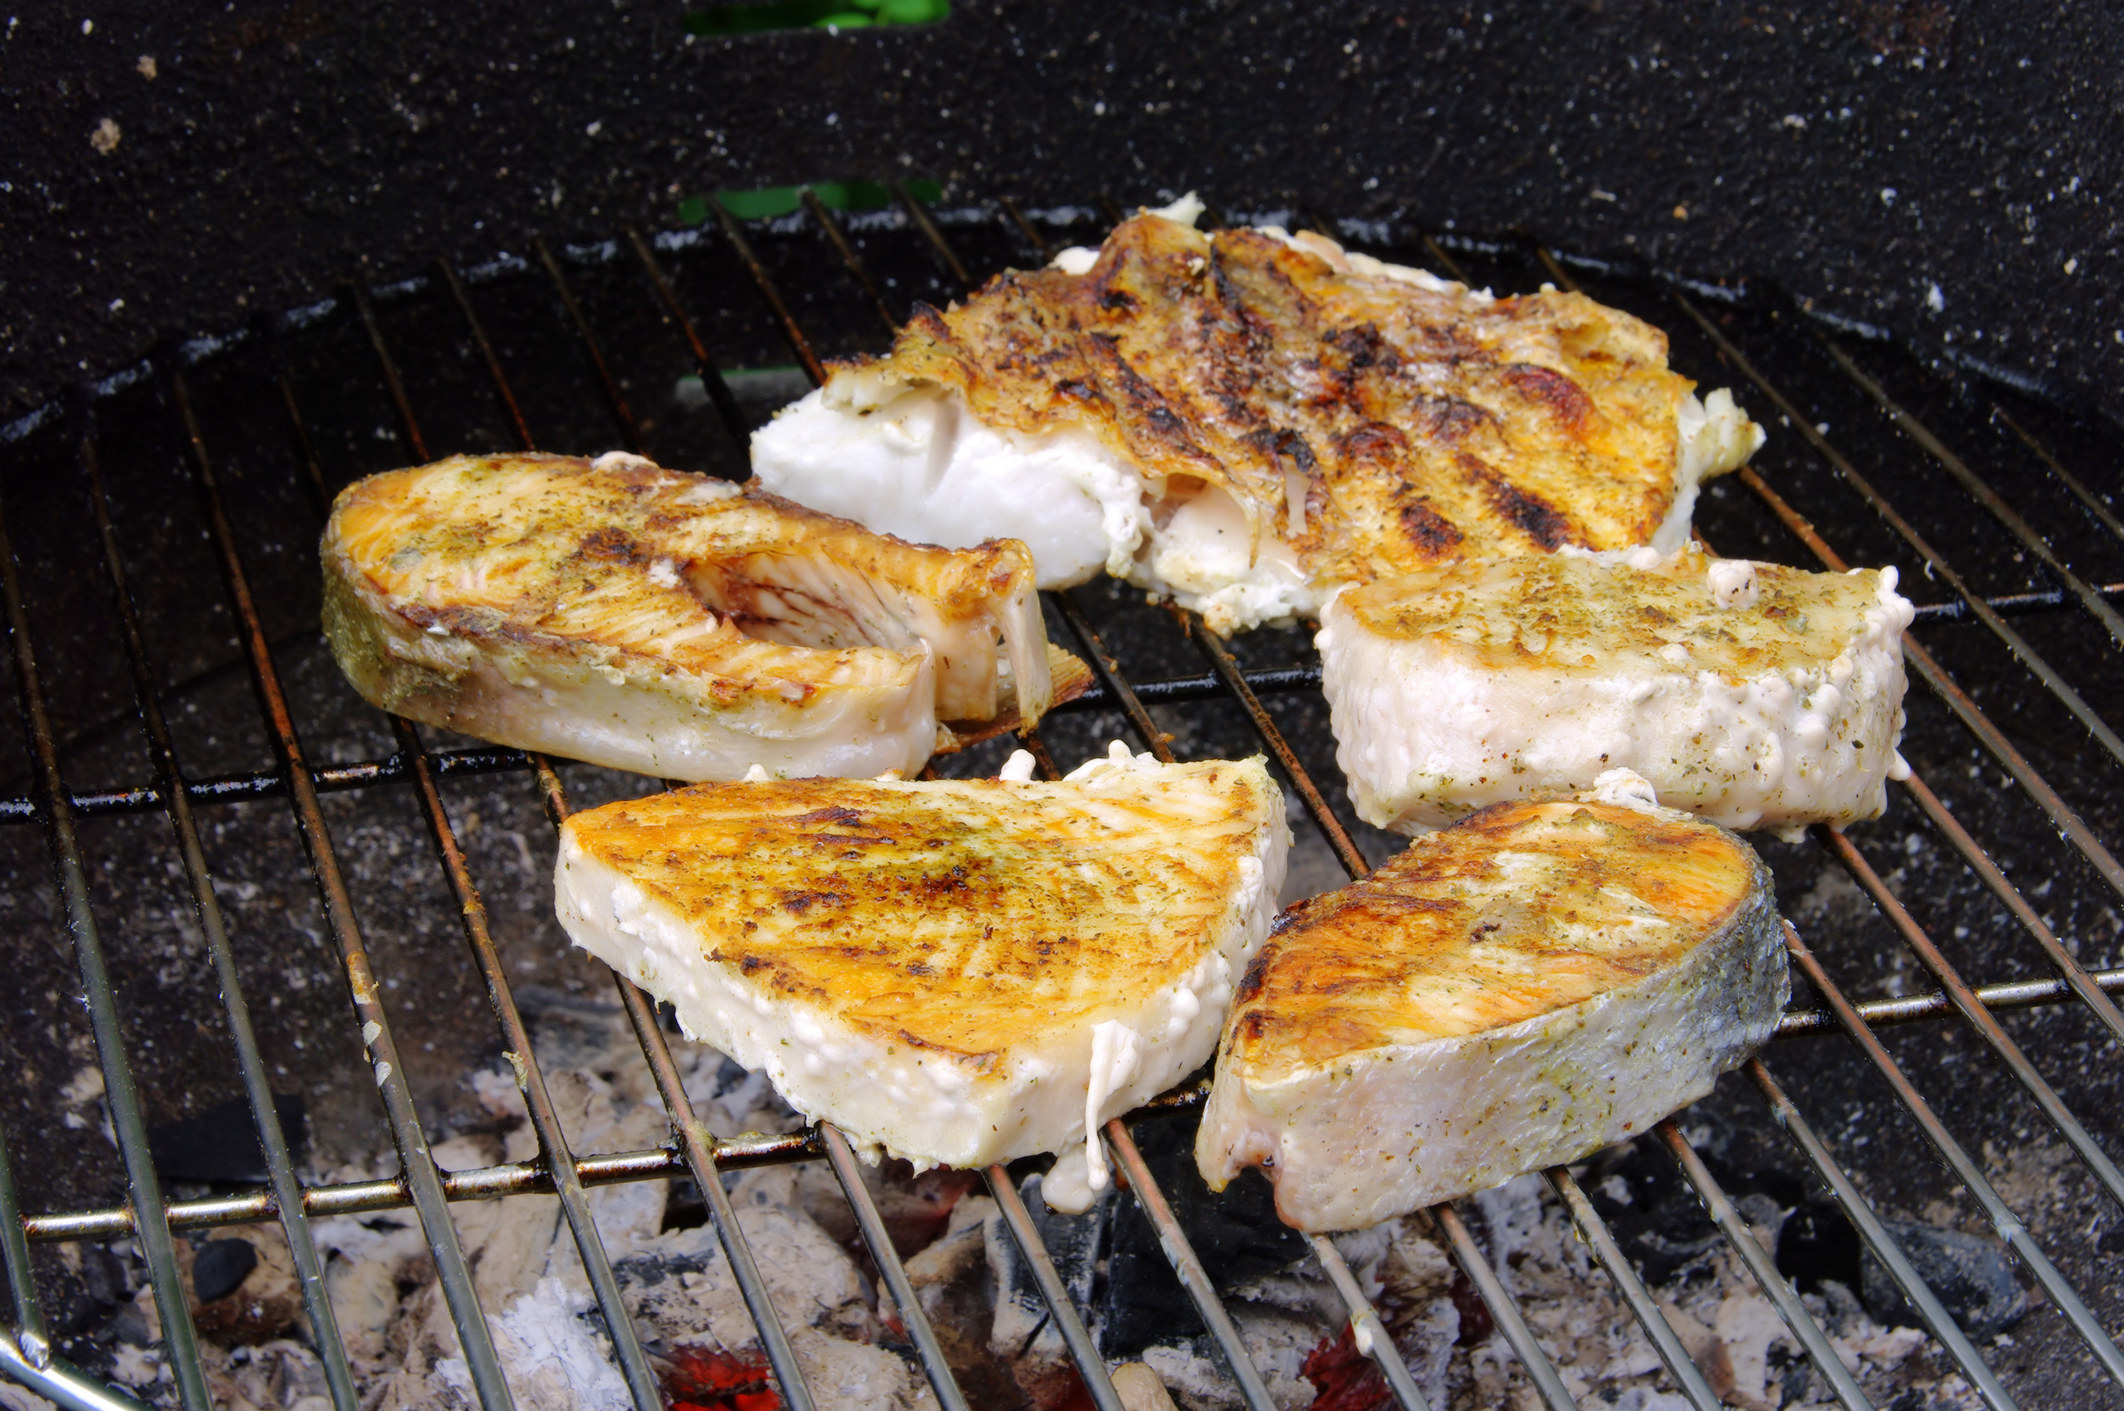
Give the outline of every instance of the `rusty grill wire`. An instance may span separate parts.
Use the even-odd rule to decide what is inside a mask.
[[[176,351],[155,357],[278,764],[268,772],[192,779],[181,770],[105,489],[94,401],[79,398],[71,446],[98,532],[103,587],[118,624],[153,779],[132,788],[75,793],[66,784],[7,522],[0,513],[0,581],[32,770],[30,795],[0,800],[0,818],[44,831],[87,1006],[129,1194],[125,1207],[24,1215],[0,1133],[0,1252],[6,1260],[15,1326],[0,1342],[0,1370],[66,1407],[137,1405],[54,1357],[30,1264],[30,1242],[137,1239],[149,1275],[180,1403],[210,1404],[171,1232],[277,1220],[286,1236],[334,1407],[358,1404],[309,1223],[324,1216],[411,1207],[421,1222],[478,1401],[492,1409],[512,1403],[447,1205],[535,1192],[557,1196],[635,1404],[660,1406],[658,1379],[635,1334],[584,1193],[590,1186],[689,1176],[701,1191],[786,1406],[814,1406],[719,1177],[760,1164],[825,1159],[835,1175],[941,1407],[967,1406],[844,1137],[825,1123],[785,1136],[715,1138],[690,1105],[650,998],[623,977],[612,977],[672,1125],[669,1145],[646,1151],[575,1153],[552,1104],[443,794],[451,778],[522,772],[557,826],[570,804],[550,762],[506,748],[430,749],[410,722],[392,720],[397,749],[385,759],[320,767],[306,756],[256,600],[223,483]],[[1881,1041],[1878,1027],[1957,1016],[1990,1050],[2107,1193],[2124,1204],[2124,1176],[1995,1017],[1999,1011],[2073,1003],[2121,1040],[2120,969],[2090,973],[1922,778],[1899,787],[2031,940],[2048,971],[1968,984],[1852,840],[1823,828],[1814,837],[1887,919],[1937,989],[1855,1004],[1788,924],[1791,959],[1820,1001],[1786,1014],[1780,1038],[1841,1032],[1885,1083],[2101,1368],[2124,1385],[2124,1353]],[[159,1185],[74,823],[85,816],[151,812],[165,814],[219,986],[271,1179],[252,1193],[170,1202]],[[400,1174],[385,1180],[301,1186],[273,1103],[194,811],[229,801],[279,795],[292,805],[399,1157]],[[538,1140],[538,1158],[456,1173],[437,1168],[407,1081],[320,800],[321,793],[412,784]],[[1743,396],[1774,410],[1953,596],[1919,612],[1919,624],[1974,619],[2110,755],[2124,763],[2124,744],[2083,696],[2007,618],[2076,607],[2124,644],[2114,585],[2084,582],[2031,524],[1830,336],[1810,335],[1858,388],[2040,564],[2052,586],[1986,598],[1906,520],[1699,305],[1714,291],[1641,281],[1637,292],[1700,331],[1735,373]],[[605,250],[559,256],[540,240],[516,272],[544,276],[627,450],[644,451],[644,434],[567,267],[586,258],[634,264],[657,324],[682,345],[735,448],[751,428],[658,254],[721,239],[808,377],[820,380],[823,360],[743,224],[716,205],[706,235],[651,240],[631,229]],[[1255,669],[1185,615],[1174,614],[1209,668],[1201,675],[1132,681],[1073,591],[1047,599],[1098,683],[1073,709],[1115,711],[1152,754],[1174,758],[1148,707],[1218,699],[1234,702],[1349,876],[1369,865],[1262,699],[1318,689],[1318,667]],[[2015,1404],[1821,1136],[1760,1057],[1743,1070],[1776,1121],[1977,1394],[2000,1411]],[[1104,1127],[1121,1183],[1134,1195],[1249,1407],[1273,1404],[1209,1276],[1134,1142],[1136,1124],[1200,1104],[1200,1082]],[[1842,1405],[1867,1407],[1867,1396],[1681,1129],[1670,1119],[1654,1135]],[[1928,650],[1908,640],[1908,664],[2108,888],[2124,898],[2124,865]],[[1564,1167],[1544,1172],[1548,1185],[1690,1404],[1712,1411],[1719,1401],[1584,1190]],[[1100,1354],[1007,1170],[994,1166],[985,1178],[1096,1406],[1121,1407]],[[1546,1406],[1575,1404],[1474,1233],[1451,1202],[1424,1216],[1479,1295]],[[457,269],[432,270],[459,322],[425,337],[464,340],[520,447],[535,448],[524,405]],[[1332,1239],[1313,1237],[1309,1246],[1401,1406],[1424,1406],[1410,1372]],[[886,335],[896,326],[893,303],[839,217],[806,192],[803,218],[821,243],[806,278],[850,280]],[[345,291],[407,443],[421,461],[455,448],[430,445],[367,286],[355,278]],[[1572,271],[1610,272],[1532,245],[1446,244],[1418,231],[1411,242],[1435,269],[1466,279],[1457,250],[1573,288]],[[289,467],[321,518],[331,490],[311,444],[304,408],[276,344],[266,399],[281,406],[297,453]],[[960,289],[977,278],[937,217],[898,185],[899,219]],[[1049,232],[1006,197],[971,228],[1043,260],[1054,252]],[[1831,570],[1846,563],[1752,468],[1739,478],[1771,518]],[[2002,406],[1995,413],[2120,542],[2124,523]],[[1050,778],[1059,772],[1037,732],[1021,738]]]

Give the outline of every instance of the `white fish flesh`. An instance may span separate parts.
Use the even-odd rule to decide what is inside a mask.
[[[1744,463],[1763,435],[1722,389],[1701,400],[1666,364],[1666,338],[1655,328],[1577,294],[1551,290],[1508,300],[1346,250],[1325,237],[1270,228],[1196,232],[1188,209],[1126,220],[1097,251],[1068,251],[1046,270],[1002,274],[959,307],[917,309],[886,358],[835,366],[827,382],[753,436],[754,472],[771,491],[900,536],[957,545],[1005,534],[1030,546],[1042,587],[1070,586],[1105,570],[1197,610],[1218,633],[1316,613],[1333,588],[1449,559],[1685,543],[1699,481]]]
[[[1882,813],[1887,780],[1908,776],[1898,752],[1906,682],[1900,638],[1914,610],[1897,592],[1894,568],[1831,574],[1707,556],[1691,547],[1663,557],[1652,551],[1456,564],[1351,588],[1327,607],[1317,639],[1340,762],[1361,818],[1403,832],[1438,826],[1497,801],[1588,787],[1608,768],[1629,768],[1652,782],[1660,801],[1730,827],[1793,830],[1818,821],[1838,826]]]

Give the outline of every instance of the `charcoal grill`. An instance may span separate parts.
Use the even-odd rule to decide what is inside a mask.
[[[558,1197],[637,1405],[660,1405],[658,1381],[634,1335],[584,1192],[605,1183],[690,1177],[702,1192],[787,1407],[814,1405],[719,1176],[765,1162],[829,1162],[941,1406],[967,1406],[844,1139],[827,1125],[784,1136],[715,1139],[690,1106],[652,1000],[612,977],[671,1120],[671,1141],[653,1151],[577,1152],[550,1101],[450,790],[475,775],[518,779],[556,823],[571,808],[568,767],[512,750],[456,744],[394,719],[384,756],[327,762],[305,746],[278,597],[316,572],[312,536],[262,542],[243,527],[259,500],[287,506],[313,537],[327,496],[352,476],[496,442],[532,449],[547,422],[609,445],[738,474],[754,408],[725,371],[789,356],[815,382],[825,356],[882,343],[912,297],[945,298],[1001,267],[1095,240],[1116,206],[1040,212],[972,192],[935,211],[900,186],[891,210],[849,218],[808,196],[794,216],[749,224],[714,205],[708,225],[555,248],[541,242],[475,270],[439,263],[388,287],[350,279],[328,303],[176,344],[24,425],[1,453],[0,564],[29,784],[0,817],[44,838],[124,1169],[125,1201],[100,1209],[24,1210],[18,1178],[43,1136],[18,1124],[0,1147],[0,1228],[14,1308],[0,1370],[67,1407],[134,1405],[55,1355],[32,1252],[71,1242],[138,1240],[183,1405],[208,1404],[173,1235],[277,1219],[287,1238],[336,1406],[357,1404],[308,1223],[325,1215],[409,1209],[423,1228],[480,1403],[511,1405],[448,1206],[532,1192]],[[1991,383],[1936,381],[1887,344],[1825,325],[1768,289],[1661,280],[1516,238],[1490,241],[1285,211],[1274,214],[1479,283],[1580,285],[1675,331],[1677,367],[1734,388],[1772,433],[1772,450],[1698,520],[1718,548],[1805,562],[1901,562],[1925,601],[1908,645],[1918,775],[1899,787],[1890,821],[1812,840],[1871,902],[1924,981],[1868,1000],[1882,956],[1819,955],[1787,926],[1800,994],[1770,1049],[1723,1085],[1719,1118],[1781,1131],[1978,1395],[2003,1411],[2017,1396],[1922,1279],[1868,1196],[1936,1158],[2043,1291],[2055,1366],[2018,1393],[2103,1398],[2124,1382],[2118,1304],[2092,1230],[2040,1243],[2002,1193],[1952,1101],[1964,1080],[1890,1051],[1891,1026],[1958,1026],[2110,1200],[2124,1202],[2112,1107],[2083,1122],[2057,1085],[2113,1099],[2122,969],[2090,969],[2061,917],[2124,902],[2105,781],[2124,751],[2103,710],[2121,584],[2088,582],[2070,563],[2117,561],[2124,536],[2082,422]],[[364,942],[364,908],[325,813],[329,794],[409,789],[430,838],[477,977],[513,1061],[541,1154],[533,1160],[447,1173],[433,1161],[395,1030],[412,1000]],[[388,1180],[300,1183],[249,1009],[274,978],[241,967],[216,884],[246,867],[213,843],[213,811],[236,801],[287,801],[353,1009],[401,1170]],[[1098,686],[1049,720],[1049,737],[1121,727],[1161,759],[1207,746],[1195,724],[1222,711],[1270,755],[1337,866],[1354,878],[1392,845],[1345,821],[1304,638],[1266,633],[1228,643],[1100,586],[1048,595],[1052,632],[1093,664]],[[252,1193],[172,1199],[151,1160],[136,1041],[97,919],[102,877],[84,823],[144,819],[195,915],[270,1174]],[[167,624],[220,611],[208,582],[163,577],[202,534],[256,695],[270,767],[210,775],[183,766]],[[1211,1277],[1135,1143],[1142,1124],[1185,1120],[1205,1090],[1198,1082],[1104,1128],[1118,1168],[1249,1406],[1272,1405]],[[1654,1135],[1844,1406],[1869,1403],[1702,1155],[1685,1113]],[[1854,1172],[1862,1134],[1787,1091],[1839,1035],[1925,1141],[1888,1157],[1889,1177]],[[1561,1167],[1545,1180],[1692,1406],[1720,1403],[1586,1191]],[[1099,1347],[1047,1252],[1011,1171],[984,1173],[1096,1407],[1120,1407]],[[1549,1408],[1574,1405],[1468,1218],[1451,1203],[1428,1216]],[[131,685],[130,705],[92,682],[54,678],[51,604],[59,594],[115,632]],[[495,314],[547,304],[581,369],[536,374],[567,393],[522,391],[521,351],[488,331]],[[1309,1246],[1403,1408],[1423,1398],[1334,1241]],[[147,745],[143,774],[81,789],[67,777],[97,703]],[[322,347],[356,380],[330,390],[395,418],[361,443],[319,432],[323,393],[301,370]],[[1945,904],[1898,883],[1897,824],[1927,830],[1966,870]],[[644,368],[693,372],[720,440],[689,440],[646,406]],[[2002,934],[1973,982],[1949,958],[1962,917]],[[192,494],[155,519],[126,508],[172,477]],[[1906,519],[1888,496],[1924,486],[1924,514]],[[2068,1021],[2088,1059],[2075,1071],[2059,1060]],[[1022,739],[1051,777],[1058,765],[1038,733]],[[1943,761],[1973,755],[1968,778],[1945,783]],[[1766,844],[1783,872],[1806,853]],[[1173,670],[1174,650],[1200,654],[1196,671]]]

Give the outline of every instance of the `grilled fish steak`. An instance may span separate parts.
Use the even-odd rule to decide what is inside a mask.
[[[938,722],[961,722],[972,734],[1001,719],[1031,723],[1050,705],[1054,676],[1027,551],[1006,540],[958,551],[906,544],[757,491],[621,455],[586,460],[544,455],[463,456],[364,479],[339,494],[323,541],[325,630],[340,665],[365,698],[398,714],[498,742],[685,781],[738,778],[756,763],[776,775],[913,773],[953,738]],[[1089,676],[1074,659],[1056,652],[1078,691]]]
[[[1059,781],[781,781],[697,787],[575,814],[564,828],[556,874],[557,914],[574,941],[673,1006],[684,1031],[768,1077],[798,1111],[836,1124],[854,1141],[917,1163],[971,1167],[1051,1150],[1065,1156],[1045,1184],[1050,1204],[1080,1206],[1105,1179],[1096,1128],[1165,1089],[1210,1058],[1233,985],[1268,931],[1290,843],[1280,795],[1260,759],[1165,765],[1118,746]]]
[[[1497,1184],[1526,1171],[1574,1160],[1642,1130],[1702,1095],[1772,1033],[1790,990],[1768,869],[1738,837],[1688,815],[1650,805],[1643,781],[1620,771],[1580,800],[1502,803],[1422,839],[1366,879],[1287,910],[1243,980],[1227,1023],[1195,1153],[1203,1176],[1215,1190],[1252,1165],[1274,1182],[1280,1217],[1306,1232],[1355,1229]]]
[[[1198,610],[1219,633],[1316,612],[1331,588],[1453,559],[1684,543],[1699,479],[1739,466],[1763,435],[1721,390],[1702,403],[1666,364],[1667,340],[1656,328],[1578,294],[1552,290],[1507,300],[1274,228],[1198,232],[1182,221],[1146,211],[1116,228],[1097,252],[1067,251],[1058,267],[999,275],[960,307],[918,307],[885,359],[836,365],[826,384],[754,435],[755,474],[773,491],[888,532],[949,544],[1009,533],[1032,547],[1043,587],[1080,582],[1102,568]]]
[[[1340,762],[1359,815],[1376,826],[1408,832],[1438,826],[1494,802],[1589,787],[1608,768],[1630,768],[1653,783],[1660,801],[1735,828],[1835,825],[1880,816],[1888,780],[1909,774],[1897,751],[1906,684],[1900,638],[1914,610],[1897,592],[1894,568],[1831,574],[1709,556],[1692,547],[1664,557],[1648,549],[1619,555],[1560,554],[1530,561],[1454,564],[1345,590],[1328,606],[1317,639]]]

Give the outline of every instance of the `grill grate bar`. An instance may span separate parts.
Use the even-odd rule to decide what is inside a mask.
[[[719,1175],[715,1140],[694,1112],[657,1022],[653,1002],[626,978],[613,971],[615,983],[676,1135],[687,1167],[707,1203],[721,1244],[789,1411],[811,1411],[813,1400]],[[607,364],[560,269],[541,242],[541,255],[563,304],[571,313],[590,360],[602,371]],[[570,812],[559,776],[547,760],[533,754],[532,760],[548,814],[557,829]],[[608,1262],[586,1204],[576,1234],[587,1264]],[[638,1357],[640,1347],[622,1296],[614,1284],[606,1314],[609,1325],[623,1325]],[[519,1020],[509,1038],[526,1072],[537,1073],[536,1056]],[[488,365],[498,395],[513,408],[518,401],[498,359]],[[614,413],[623,417],[634,449],[640,445],[617,384],[611,385]],[[459,310],[484,343],[484,328],[469,300]],[[548,1159],[566,1160],[565,1145],[558,1145]],[[658,1396],[651,1386],[652,1406]]]
[[[16,1317],[12,1332],[0,1331],[0,1345],[17,1344],[21,1354],[39,1367],[48,1362],[51,1355],[48,1331],[30,1260],[26,1223],[23,1218],[5,1131],[0,1129],[0,1255],[5,1261],[10,1297]]]
[[[166,1216],[164,1196],[149,1151],[140,1094],[125,1051],[116,998],[90,898],[87,868],[75,832],[34,648],[14,550],[4,516],[0,512],[0,589],[3,593],[19,703],[44,804],[47,844],[54,882],[63,903],[105,1087],[107,1108],[124,1166],[132,1207],[139,1214],[137,1235],[150,1275],[153,1297],[180,1398],[186,1407],[206,1411],[210,1402],[186,1294]]]
[[[1275,1411],[1275,1403],[1249,1355],[1206,1270],[1136,1146],[1127,1122],[1115,1117],[1104,1125],[1105,1138],[1119,1159],[1128,1184],[1159,1237],[1160,1244],[1205,1326],[1209,1328],[1245,1401],[1253,1411]]]
[[[1831,1191],[1837,1203],[1915,1307],[1935,1337],[1945,1346],[1973,1385],[1995,1411],[2014,1411],[2015,1403],[1900,1248],[1873,1209],[1759,1058],[1750,1058],[1744,1069],[1762,1092],[1776,1121],[1792,1138]]]
[[[578,336],[579,341],[621,431],[626,451],[640,453],[643,445],[639,424],[595,337],[590,325],[560,266],[542,237],[533,237],[535,250],[552,283],[563,310]]]
[[[409,1194],[435,1262],[437,1277],[458,1332],[472,1382],[483,1407],[505,1408],[513,1405],[448,1208],[447,1200],[399,1058],[352,903],[253,596],[219,484],[181,369],[170,369],[170,385],[232,609],[243,636],[255,686],[288,778],[299,829],[348,983]]]
[[[417,459],[424,463],[431,459],[427,442],[412,408],[399,369],[384,339],[364,282],[357,277],[349,281],[352,299],[369,342],[375,354],[390,398]],[[294,399],[290,398],[287,410],[299,429],[302,443],[308,445],[307,425]],[[312,480],[322,487],[323,483],[321,470],[312,469]]]
[[[1781,1318],[1801,1342],[1811,1361],[1828,1381],[1841,1403],[1855,1411],[1871,1411],[1871,1403],[1791,1286],[1777,1270],[1775,1263],[1688,1141],[1681,1134],[1670,1118],[1657,1124],[1656,1132],[1730,1245],[1739,1253],[1755,1280],[1775,1305]]]
[[[429,751],[430,762],[440,778],[448,778],[531,769],[530,759],[523,751],[498,745]],[[184,787],[192,803],[216,804],[283,795],[287,786],[284,774],[262,771],[186,781]],[[408,762],[395,753],[385,759],[315,768],[313,782],[320,794],[404,782],[410,777]],[[78,818],[156,810],[163,806],[164,794],[158,783],[69,795],[69,802]],[[1143,700],[1159,703],[1222,699],[1225,691],[1217,675],[1205,673],[1135,684],[1131,689]],[[1318,667],[1248,669],[1244,679],[1257,693],[1302,691],[1317,688],[1320,676]],[[1080,696],[1052,707],[1051,714],[1072,714],[1108,708],[1115,699],[1104,685],[1094,684]],[[0,799],[0,825],[34,823],[40,816],[35,799],[26,795]]]
[[[452,1202],[555,1193],[544,1162],[528,1160],[443,1173],[442,1184]],[[576,1157],[577,1178],[587,1187],[691,1175],[683,1151],[671,1146],[634,1151]],[[403,1209],[412,1201],[401,1176],[369,1181],[312,1185],[302,1189],[303,1208],[312,1218]],[[122,1238],[133,1234],[134,1220],[128,1207],[110,1207],[99,1210],[27,1216],[20,1223],[30,1241],[51,1242]],[[738,1170],[815,1159],[821,1152],[808,1132],[714,1139],[719,1169]],[[174,1202],[168,1206],[172,1229],[198,1229],[255,1223],[275,1217],[269,1191]]]
[[[649,1059],[658,1088],[686,1156],[687,1165],[710,1210],[720,1242],[759,1336],[787,1411],[813,1411],[815,1403],[722,1181],[716,1158],[715,1139],[693,1109],[658,1025],[654,1006],[643,991],[615,972],[615,980],[641,1047]],[[548,772],[554,809],[564,808],[557,779]]]
[[[484,365],[497,398],[507,417],[520,449],[530,451],[535,449],[535,442],[522,409],[503,371],[499,357],[485,328],[471,302],[468,292],[448,259],[437,259],[436,264],[442,275],[445,285],[465,324]],[[410,416],[408,410],[401,406],[402,420]]]
[[[960,287],[970,289],[978,283],[946,237],[923,202],[901,180],[895,179],[890,184],[892,190],[907,210],[923,236],[936,252]]]
[[[1029,247],[1044,264],[1053,254],[1053,245],[1033,226],[1016,201],[1008,195],[998,196],[998,204],[1007,217],[1027,241]]]
[[[1699,1411],[1723,1411],[1721,1403],[1600,1216],[1567,1167],[1558,1165],[1543,1172],[1545,1180],[1569,1213],[1578,1232],[1617,1287],[1685,1397]]]
[[[2112,758],[2124,765],[2124,743],[2082,696],[2014,629],[1981,598],[1956,571],[1777,387],[1766,379],[1714,323],[1678,290],[1669,290],[1670,297],[1691,316],[1741,372],[1779,409],[1815,450],[1865,502],[1927,565],[1929,572],[1943,580],[2041,684],[2074,715]],[[1751,473],[1744,481],[1753,489],[1763,482]]]
[[[896,328],[898,323],[880,289],[839,223],[808,185],[801,190],[802,205],[833,246],[845,268],[861,285],[874,306],[881,320],[890,328]]]
[[[1307,1240],[1349,1313],[1348,1325],[1356,1348],[1376,1361],[1402,1411],[1430,1411],[1394,1341],[1377,1314],[1331,1236],[1313,1235]]]
[[[1327,801],[1297,755],[1244,678],[1228,648],[1191,613],[1181,618],[1188,634],[1245,712],[1256,734],[1296,788],[1304,806],[1350,878],[1361,878],[1370,871],[1370,865]]]
[[[1927,425],[1889,396],[1885,388],[1834,342],[1815,329],[1813,336],[1839,368],[1885,412],[1895,425],[1920,446],[1966,490],[2071,593],[2120,645],[2124,645],[2124,621],[2095,588],[2073,572],[2044,538],[1956,453],[1949,449]]]
[[[2006,1064],[2009,1070],[2114,1199],[2124,1206],[2124,1177],[1995,1018],[1978,1003],[1972,991],[1865,858],[1844,834],[1821,825],[1811,830],[1817,841],[1858,881],[1969,1024]]]
[[[2001,406],[1993,402],[1992,415],[2015,434],[2083,504],[2113,536],[2124,541],[2124,524],[2103,498],[2097,495],[2077,476],[2060,463],[2050,450],[2027,430]]]
[[[708,204],[724,235],[750,275],[754,286],[767,302],[785,339],[814,386],[822,384],[825,379],[824,369],[776,286],[753,250],[740,224],[718,200],[711,200]]]
[[[1082,650],[1097,679],[1104,697],[1118,703],[1125,717],[1149,750],[1162,761],[1171,762],[1170,737],[1157,726],[1144,707],[1142,690],[1124,679],[1117,659],[1108,653],[1100,637],[1082,610],[1073,590],[1065,589],[1045,595],[1055,607]],[[1206,696],[1217,694],[1222,680],[1213,676]]]
[[[183,789],[191,804],[216,804],[284,795],[287,791],[286,775],[274,771],[184,781]],[[78,818],[152,811],[166,807],[167,794],[160,783],[123,789],[70,794],[69,807]],[[406,762],[395,755],[383,760],[317,768],[313,782],[320,794],[404,781],[408,777]],[[529,768],[523,752],[504,747],[476,747],[436,753],[431,758],[438,774],[446,778]],[[0,824],[31,823],[41,816],[37,802],[28,796],[0,800]]]
[[[2106,1335],[2097,1317],[2041,1249],[1969,1154],[1948,1131],[1865,1021],[1836,986],[1788,922],[1784,927],[1787,951],[1819,994],[1830,1004],[1841,1026],[1885,1079],[1931,1143],[1983,1208],[1994,1228],[2024,1262],[2110,1375],[2124,1385],[2124,1351]]]
[[[540,1163],[562,1207],[633,1401],[641,1411],[657,1411],[663,1405],[657,1378],[650,1367],[595,1224],[564,1129],[556,1111],[490,931],[485,903],[473,880],[415,726],[400,717],[391,718],[404,754],[412,760],[421,804],[458,908],[464,933],[485,984],[540,1151]]]
[[[143,634],[110,514],[94,434],[83,436],[78,456],[102,549],[104,576],[118,621],[143,737],[155,765],[165,810],[177,838],[197,920],[207,943],[268,1172],[269,1188],[285,1235],[331,1399],[343,1411],[356,1405],[352,1376],[325,1283],[323,1268],[302,1202],[300,1185],[272,1096],[269,1077],[255,1035],[227,929],[150,667]]]
[[[1990,1011],[2026,1008],[2065,1002],[2075,992],[2065,980],[2041,978],[1988,984],[1972,989],[1977,1004]],[[1854,1008],[1871,1026],[1893,1026],[1944,1017],[1953,1011],[1953,1003],[1944,992],[1930,991],[1921,994],[1856,1002]],[[1782,1039],[1832,1032],[1838,1027],[1833,1013],[1824,1009],[1787,1010],[1774,1037]],[[2124,969],[2111,969],[2093,973],[2089,978],[2103,993],[2124,993]]]
[[[816,1130],[831,1167],[854,1211],[866,1246],[871,1250],[896,1311],[914,1343],[924,1371],[944,1411],[968,1411],[968,1402],[956,1383],[945,1354],[858,1167],[853,1150],[838,1129],[827,1123],[819,1123]]]
[[[0,1336],[0,1373],[29,1388],[68,1411],[143,1411],[142,1403],[114,1391],[60,1359],[46,1355],[42,1361],[32,1361],[11,1337]]]
[[[1476,1288],[1495,1323],[1528,1373],[1543,1403],[1553,1411],[1574,1411],[1577,1405],[1489,1260],[1450,1201],[1431,1207],[1429,1213],[1446,1238],[1449,1253]]]
[[[1093,1342],[1017,1188],[1004,1165],[996,1164],[985,1168],[985,1179],[1013,1240],[1033,1274],[1057,1330],[1085,1382],[1086,1388],[1098,1411],[1127,1411]]]
[[[667,322],[676,327],[686,344],[696,369],[724,427],[741,456],[746,449],[749,429],[746,419],[726,381],[712,359],[649,244],[635,227],[628,225],[626,235],[661,302]]]

